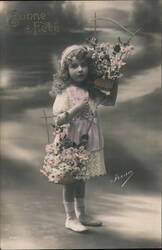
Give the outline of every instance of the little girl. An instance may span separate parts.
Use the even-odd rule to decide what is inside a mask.
[[[100,104],[105,106],[114,105],[116,101],[118,87],[116,82],[109,94],[106,94],[101,91],[94,88],[93,83],[95,75],[93,64],[91,59],[88,55],[87,49],[81,45],[72,45],[63,51],[60,63],[60,67],[57,81],[54,80],[54,85],[52,91],[56,96],[56,98],[53,107],[53,115],[57,117],[55,121],[58,125],[62,125],[68,123],[69,125],[68,135],[71,140],[77,144],[79,144],[81,136],[86,134],[90,123],[91,125],[88,134],[88,140],[87,149],[90,153],[90,159],[88,167],[87,165],[86,177],[82,180],[76,180],[75,183],[63,185],[63,200],[66,216],[65,227],[76,232],[83,232],[87,230],[87,226],[102,226],[101,222],[86,214],[84,201],[85,195],[85,180],[97,176],[105,175],[106,173],[103,150],[104,144],[103,137],[97,113],[96,108]]]

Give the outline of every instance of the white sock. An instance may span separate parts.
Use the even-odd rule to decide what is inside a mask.
[[[75,215],[74,202],[71,202],[63,201],[64,208],[65,210],[66,218],[70,219],[75,218]]]
[[[75,211],[78,218],[81,216],[84,216],[85,214],[85,202],[83,198],[75,198]]]

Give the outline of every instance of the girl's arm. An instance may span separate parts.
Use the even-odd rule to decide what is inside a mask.
[[[112,89],[110,90],[110,94],[107,94],[99,90],[96,91],[96,101],[98,105],[100,104],[106,106],[111,106],[115,105],[117,97],[118,89],[118,84],[119,83],[115,82]]]
[[[88,103],[88,100],[86,99],[78,104],[74,106],[71,108],[69,108],[69,99],[68,95],[65,94],[67,93],[63,93],[58,95],[57,94],[53,107],[53,114],[56,116],[55,121],[56,125],[60,126],[64,124],[69,123],[75,116],[81,112],[87,111],[89,107]]]
[[[84,101],[76,105],[67,111],[63,112],[62,114],[58,115],[57,120],[57,125],[61,126],[62,125],[66,123],[69,123],[75,116],[81,112],[86,112],[86,109],[87,111],[89,107],[88,100],[84,100]]]

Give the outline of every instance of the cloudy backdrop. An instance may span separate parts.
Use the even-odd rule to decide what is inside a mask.
[[[93,19],[95,10],[98,17],[113,18],[132,32],[142,28],[132,40],[135,49],[123,70],[124,76],[119,85],[119,91],[116,106],[108,108],[104,107],[99,108],[105,140],[105,160],[109,176],[104,178],[93,180],[88,184],[90,192],[95,189],[103,199],[99,200],[94,195],[94,200],[90,197],[90,202],[102,203],[108,197],[108,210],[112,213],[110,204],[111,200],[126,198],[114,196],[115,188],[120,187],[120,183],[115,185],[110,184],[115,174],[121,174],[133,169],[134,175],[127,184],[126,193],[139,197],[134,202],[139,203],[144,197],[148,197],[146,204],[141,205],[145,213],[147,204],[151,204],[154,208],[154,213],[148,215],[145,222],[141,225],[135,225],[135,221],[128,221],[125,228],[114,227],[109,235],[109,244],[106,240],[107,234],[106,228],[100,236],[101,241],[99,246],[91,234],[94,243],[79,238],[77,242],[70,236],[65,237],[66,248],[72,248],[78,243],[81,248],[116,247],[159,247],[160,231],[159,218],[160,214],[161,176],[161,71],[161,45],[160,14],[162,2],[158,0],[131,0],[129,1],[40,1],[0,2],[0,38],[2,50],[0,73],[1,143],[2,203],[4,207],[2,214],[3,223],[2,238],[4,248],[13,248],[13,243],[16,248],[41,248],[42,244],[35,244],[35,239],[41,236],[34,231],[35,225],[40,226],[42,238],[47,228],[41,228],[40,218],[31,217],[37,212],[37,207],[41,206],[43,210],[44,225],[50,225],[44,243],[43,248],[60,248],[64,247],[58,240],[60,236],[53,228],[53,223],[49,224],[46,205],[49,199],[51,217],[54,209],[61,221],[61,213],[58,212],[61,208],[61,186],[50,186],[38,173],[43,160],[44,146],[47,142],[45,123],[42,117],[44,109],[49,116],[52,112],[52,106],[54,99],[48,95],[52,85],[52,75],[57,71],[57,59],[63,49],[68,45],[83,43],[87,37],[93,34]],[[118,26],[107,20],[103,21],[97,20],[97,34],[98,42],[115,42],[119,36],[123,42],[130,38],[128,33],[124,31]],[[59,32],[38,32],[34,34],[27,26],[33,27],[33,21],[28,20],[27,15],[33,13],[46,13],[43,23],[59,25]],[[151,221],[154,232],[149,230],[141,237],[140,230],[147,221]],[[124,242],[130,231],[133,240]],[[52,120],[49,119],[50,140],[52,141],[51,124]],[[132,217],[132,210],[127,208],[124,212]],[[57,222],[57,229],[63,227],[63,221]],[[22,206],[26,206],[26,215],[21,212]],[[105,221],[109,218],[108,224],[112,218],[103,215]],[[52,229],[55,234],[54,240],[50,234]],[[153,218],[158,213],[157,224]],[[42,194],[49,198],[46,201],[42,198]],[[26,203],[28,198],[33,207]],[[103,214],[107,211],[103,206]],[[17,223],[18,214],[22,214],[19,218]],[[119,245],[115,242],[118,237]],[[55,199],[57,204],[51,202]],[[9,215],[11,220],[6,220]],[[116,207],[122,207],[116,203]],[[118,216],[119,222],[122,216]],[[139,222],[142,219],[137,216]],[[35,224],[31,224],[35,218]]]

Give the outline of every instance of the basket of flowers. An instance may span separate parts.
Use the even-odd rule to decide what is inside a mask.
[[[84,179],[84,177],[86,173],[87,166],[89,159],[89,153],[86,149],[85,143],[81,143],[77,145],[71,141],[68,137],[68,132],[67,134],[68,129],[66,124],[61,126],[54,126],[54,132],[58,139],[53,141],[55,142],[51,144],[47,144],[45,148],[46,154],[44,159],[44,163],[40,171],[43,175],[47,177],[49,182],[57,184],[68,184],[73,182],[77,179]]]
[[[88,39],[88,44],[87,48],[89,53],[89,55],[92,59],[94,63],[96,73],[95,86],[97,88],[107,91],[111,89],[112,89],[114,82],[119,81],[117,80],[123,76],[121,72],[122,67],[126,64],[126,61],[128,57],[134,49],[134,45],[133,47],[129,42],[123,43],[121,42],[120,38],[119,38],[117,43],[113,44],[107,43],[98,43],[97,39],[94,39],[94,37]]]

